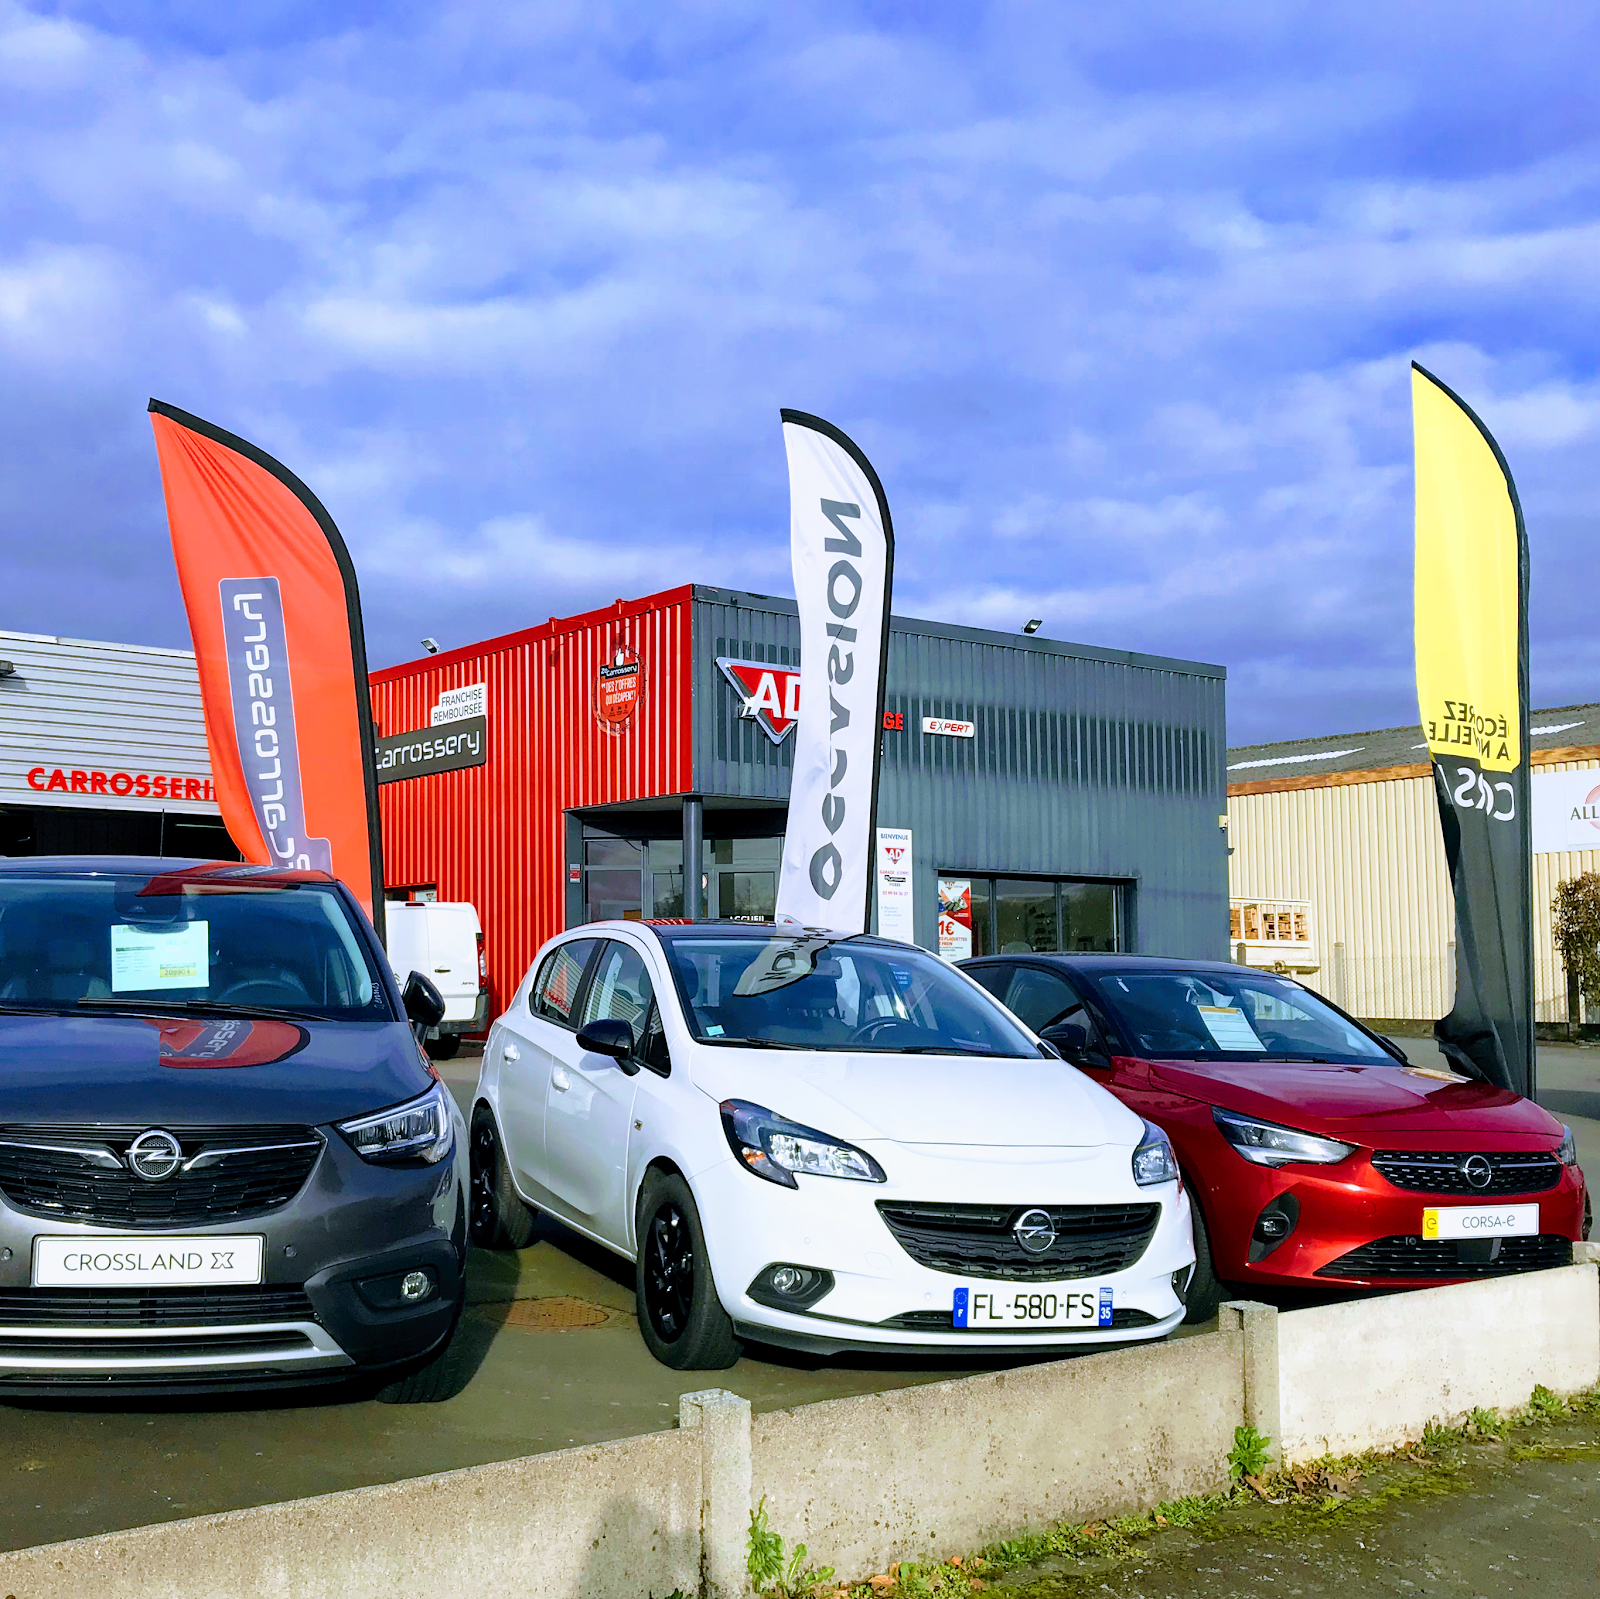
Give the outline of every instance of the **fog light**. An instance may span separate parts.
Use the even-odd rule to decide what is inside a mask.
[[[407,1274],[401,1283],[400,1296],[403,1302],[415,1302],[425,1298],[432,1292],[433,1284],[430,1274],[421,1270],[416,1270]]]
[[[1300,1217],[1300,1204],[1294,1194],[1286,1192],[1278,1196],[1267,1205],[1258,1216],[1253,1228],[1247,1258],[1252,1263],[1259,1262],[1280,1246],[1294,1231]]]
[[[834,1288],[834,1274],[823,1269],[787,1263],[777,1263],[764,1268],[751,1283],[747,1291],[749,1298],[771,1308],[795,1311],[807,1309]]]

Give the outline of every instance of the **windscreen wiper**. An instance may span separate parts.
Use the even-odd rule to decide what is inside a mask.
[[[131,1014],[211,1015],[251,1019],[286,1018],[298,1021],[320,1021],[328,1019],[312,1013],[276,1006],[247,1006],[218,1001],[200,1000],[125,999],[116,997],[84,997],[75,1002],[78,1006],[125,1012]]]
[[[720,1036],[701,1038],[699,1042],[715,1045],[734,1046],[756,1049],[791,1050],[804,1050],[811,1046],[787,1042],[757,1038]]]
[[[39,1016],[62,1015],[69,1008],[66,1002],[55,1004],[38,1001],[0,1001],[0,1013],[6,1014]]]

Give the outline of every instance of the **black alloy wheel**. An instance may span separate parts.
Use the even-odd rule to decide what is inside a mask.
[[[717,1297],[697,1209],[686,1182],[678,1174],[659,1172],[650,1173],[640,1196],[636,1293],[640,1332],[652,1354],[665,1365],[680,1370],[720,1370],[734,1365],[742,1349],[731,1322]]]
[[[486,1106],[479,1106],[474,1115],[470,1138],[469,1226],[473,1244],[496,1251],[526,1248],[535,1231],[536,1215],[515,1191],[494,1118]]]

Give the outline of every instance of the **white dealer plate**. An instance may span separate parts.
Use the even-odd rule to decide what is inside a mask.
[[[102,1236],[35,1237],[32,1280],[35,1287],[108,1286],[146,1287],[236,1284],[259,1284],[263,1279],[264,1239],[259,1235],[231,1236]]]
[[[954,1288],[952,1324],[957,1329],[1001,1328],[1104,1327],[1112,1326],[1113,1298],[1111,1286],[1073,1285],[1025,1286],[990,1282]]]
[[[1470,1239],[1474,1238],[1537,1235],[1540,1230],[1540,1206],[1535,1203],[1521,1205],[1429,1207],[1424,1208],[1422,1236],[1426,1239]]]

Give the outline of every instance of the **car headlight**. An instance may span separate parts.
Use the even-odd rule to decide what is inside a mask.
[[[438,1083],[419,1098],[395,1108],[337,1124],[338,1130],[362,1158],[377,1163],[421,1162],[434,1165],[451,1151],[452,1127],[445,1087]]]
[[[868,1153],[815,1129],[791,1122],[759,1106],[739,1100],[727,1100],[720,1104],[722,1123],[731,1149],[748,1171],[769,1181],[796,1189],[796,1173],[879,1183],[887,1181],[883,1169]]]
[[[1213,1119],[1220,1133],[1247,1160],[1255,1164],[1274,1167],[1295,1162],[1331,1164],[1342,1160],[1352,1152],[1355,1146],[1214,1108]]]
[[[1150,1186],[1178,1180],[1179,1170],[1170,1142],[1162,1130],[1147,1121],[1144,1125],[1144,1134],[1132,1157],[1132,1169],[1135,1182],[1140,1186]]]
[[[1563,1138],[1558,1153],[1562,1164],[1568,1166],[1577,1166],[1578,1158],[1574,1134],[1570,1126],[1563,1124]]]

